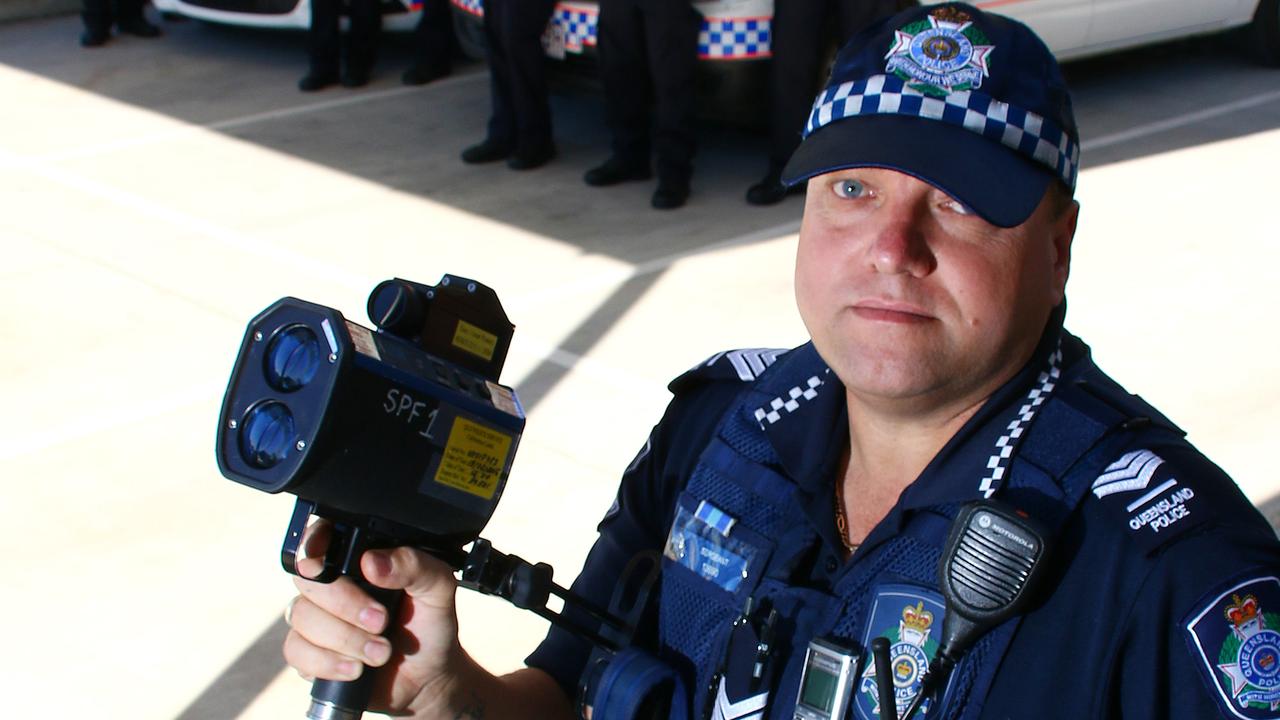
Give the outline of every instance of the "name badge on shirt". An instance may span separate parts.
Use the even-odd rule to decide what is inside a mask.
[[[683,505],[679,506],[663,553],[667,558],[732,594],[747,577],[758,552],[756,548],[731,536],[737,520],[703,499],[692,513]]]

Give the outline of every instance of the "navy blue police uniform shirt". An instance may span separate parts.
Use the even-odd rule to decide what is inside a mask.
[[[1280,545],[1273,530],[1221,470],[1187,444],[1172,440],[1131,448],[1106,467],[1056,537],[1051,584],[1037,604],[1021,618],[1001,657],[983,660],[999,664],[983,698],[969,698],[967,708],[940,707],[943,717],[1029,718],[1280,718]],[[939,454],[847,561],[834,526],[833,472],[848,431],[843,389],[809,343],[792,351],[740,350],[715,356],[672,382],[673,401],[622,479],[617,498],[599,525],[599,535],[572,590],[606,607],[622,570],[636,553],[664,549],[678,497],[723,416],[748,385],[772,382],[781,387],[819,371],[832,387],[782,422],[762,423],[788,477],[798,484],[806,516],[823,542],[798,582],[820,589],[831,588],[903,528],[912,515],[981,498],[984,493],[969,468],[987,464],[991,451],[990,428],[1036,384],[1037,359],[996,393]],[[572,699],[592,647],[554,626],[526,663],[549,673]],[[1062,367],[1091,362],[1086,345],[1062,331]],[[656,645],[656,608],[651,608],[637,643]],[[1011,486],[1005,494],[1028,499]],[[773,702],[790,704],[795,698],[776,697]]]

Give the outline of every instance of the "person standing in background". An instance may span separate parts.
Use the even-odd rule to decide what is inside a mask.
[[[879,18],[916,4],[915,0],[776,0],[771,27],[771,59],[769,89],[769,152],[767,169],[763,178],[747,190],[746,201],[753,205],[771,205],[780,202],[789,194],[804,192],[804,183],[788,188],[780,181],[782,168],[801,140],[801,132],[808,117],[814,93],[824,79],[821,65],[832,27],[838,35],[834,46],[839,47],[857,32]]]
[[[420,19],[413,33],[413,63],[401,76],[404,85],[422,85],[449,75],[452,69],[452,57],[456,43],[453,29],[451,12],[448,0],[424,0]]]
[[[114,22],[119,32],[145,38],[156,38],[162,33],[159,28],[145,19],[142,0],[83,0],[82,17],[84,28],[79,43],[84,47],[97,47],[105,44],[110,37],[111,28]]]
[[[485,140],[462,151],[462,160],[469,164],[490,163],[505,159],[510,169],[525,170],[539,167],[550,161],[556,152],[553,140],[544,54],[541,38],[550,19],[556,0],[487,0],[484,7],[484,29],[488,44],[488,60],[491,78],[492,109]]]
[[[657,209],[673,209],[684,205],[689,195],[696,140],[694,114],[695,86],[694,79],[701,17],[688,0],[601,0],[599,9],[598,48],[608,124],[612,134],[611,155],[603,164],[586,172],[584,183],[598,187],[651,178],[650,151],[656,158],[659,183],[650,203]]]
[[[299,89],[304,92],[315,92],[340,81],[344,87],[359,87],[368,83],[381,30],[381,8],[378,0],[350,0],[346,10],[350,20],[349,31],[344,38],[339,27],[343,4],[342,0],[311,0],[311,20],[308,35],[309,71],[299,82]]]

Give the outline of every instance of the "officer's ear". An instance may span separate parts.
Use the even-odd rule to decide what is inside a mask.
[[[1051,223],[1053,261],[1052,274],[1056,301],[1060,302],[1065,295],[1065,288],[1069,274],[1072,242],[1076,231],[1080,207],[1079,203],[1068,194],[1066,189],[1054,185],[1049,192],[1058,197],[1051,197],[1053,216]]]

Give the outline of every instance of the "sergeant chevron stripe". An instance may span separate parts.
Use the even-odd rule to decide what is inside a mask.
[[[729,702],[725,688],[725,680],[721,679],[711,720],[763,720],[768,701],[769,693],[765,692],[736,702]]]
[[[1145,489],[1158,468],[1164,460],[1149,450],[1138,450],[1126,454],[1117,461],[1106,468],[1092,485],[1092,490],[1096,497],[1100,498],[1116,493]]]

